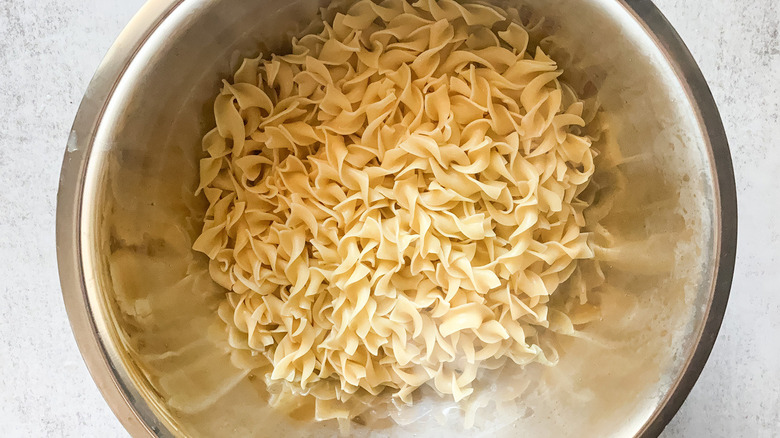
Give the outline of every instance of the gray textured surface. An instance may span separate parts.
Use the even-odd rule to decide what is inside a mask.
[[[78,353],[67,322],[57,279],[54,234],[56,192],[60,163],[72,119],[93,71],[119,31],[141,5],[143,0],[0,0],[0,207],[0,436],[122,437],[127,435],[101,398]],[[709,81],[720,108],[731,143],[737,177],[740,211],[740,241],[732,297],[721,333],[710,360],[685,405],[664,433],[664,437],[780,437],[780,269],[780,223],[776,219],[780,210],[777,176],[780,171],[780,49],[780,4],[775,0],[714,0],[700,3],[687,0],[659,0],[655,1],[688,44]]]

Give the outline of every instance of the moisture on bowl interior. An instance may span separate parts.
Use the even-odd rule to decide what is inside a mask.
[[[562,69],[531,40],[516,11],[454,0],[382,1],[361,0],[347,7],[324,12],[320,30],[293,40],[291,53],[246,59],[214,100],[216,127],[204,136],[199,190],[208,200],[203,229],[193,248],[208,256],[210,277],[226,290],[219,312],[235,364],[264,382],[277,406],[305,399],[314,402],[316,419],[367,420],[364,416],[387,417],[385,411],[416,403],[424,389],[457,402],[467,401],[475,386],[508,363],[556,365],[558,335],[576,336],[581,327],[600,317],[597,294],[603,280],[593,248],[608,201],[593,207],[602,187],[591,182],[597,167],[617,151],[606,140],[606,127],[593,96],[583,99],[561,78]]]

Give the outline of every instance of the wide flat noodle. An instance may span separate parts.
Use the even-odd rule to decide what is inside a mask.
[[[218,315],[227,323],[230,345],[263,360],[250,362],[267,382],[316,397],[318,418],[346,418],[356,413],[350,402],[355,395],[389,393],[404,403],[412,403],[415,390],[425,384],[457,401],[470,396],[480,367],[496,368],[502,361],[555,363],[557,353],[541,348],[540,337],[548,330],[571,335],[574,323],[588,322],[577,309],[593,309],[584,292],[577,296],[575,320],[549,305],[552,294],[576,271],[578,260],[594,258],[588,242],[583,213],[590,203],[580,198],[594,172],[593,138],[584,134],[583,103],[559,81],[562,71],[540,48],[530,48],[527,31],[496,8],[447,0],[390,0],[379,3],[361,0],[326,23],[322,31],[293,41],[291,54],[246,60],[214,102],[217,127],[204,137],[200,188],[210,200],[202,234],[193,247],[210,258],[210,272],[215,281],[229,290]]]

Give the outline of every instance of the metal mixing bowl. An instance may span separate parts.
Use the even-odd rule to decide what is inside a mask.
[[[73,126],[63,164],[57,208],[57,239],[59,268],[66,308],[80,349],[96,383],[116,415],[133,436],[298,434],[335,433],[331,426],[314,426],[261,410],[262,398],[244,376],[231,380],[219,371],[230,366],[220,349],[203,343],[219,292],[202,272],[206,263],[188,249],[199,224],[196,213],[204,202],[193,197],[202,135],[213,121],[209,108],[223,78],[230,77],[240,57],[257,55],[258,48],[283,51],[288,38],[314,17],[318,0],[150,0],[122,33],[99,68],[86,93]],[[736,194],[730,154],[719,114],[704,78],[679,36],[649,0],[512,0],[544,18],[557,45],[570,49],[558,59],[564,67],[594,80],[616,138],[626,158],[621,167],[627,179],[610,226],[630,242],[607,254],[605,273],[616,290],[612,317],[606,316],[587,333],[599,343],[572,344],[555,372],[566,385],[529,395],[519,410],[489,434],[499,436],[535,432],[541,436],[657,436],[681,405],[705,364],[723,318],[733,271],[736,242]],[[413,432],[401,426],[375,433],[398,436]],[[478,437],[486,428],[469,433]],[[356,428],[356,435],[371,432]]]

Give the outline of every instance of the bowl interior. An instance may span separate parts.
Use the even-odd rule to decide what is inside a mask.
[[[674,388],[697,343],[712,293],[717,260],[719,202],[708,140],[702,131],[698,112],[661,49],[625,7],[615,0],[522,0],[524,13],[544,19],[542,45],[565,70],[572,85],[594,84],[622,156],[616,164],[624,177],[615,183],[614,206],[604,223],[616,240],[601,251],[608,287],[602,298],[603,319],[588,326],[582,336],[562,341],[560,364],[553,368],[534,366],[506,371],[500,387],[485,387],[473,405],[484,404],[473,430],[462,431],[464,409],[433,399],[399,414],[402,425],[352,425],[353,436],[406,436],[416,431],[427,436],[514,436],[520,431],[548,436],[631,436],[639,432]],[[131,402],[148,407],[172,432],[196,436],[338,435],[338,424],[311,422],[303,407],[283,416],[267,407],[269,395],[260,383],[232,364],[228,349],[212,339],[216,308],[224,292],[209,279],[206,259],[189,249],[201,226],[206,201],[195,197],[201,136],[214,125],[211,105],[223,78],[230,78],[242,57],[287,50],[290,39],[314,18],[320,5],[316,0],[213,1],[189,0],[176,7],[147,38],[120,78],[99,123],[88,162],[81,219],[81,241],[88,294],[98,327],[110,341],[106,347],[117,367],[123,367],[142,398]]]

